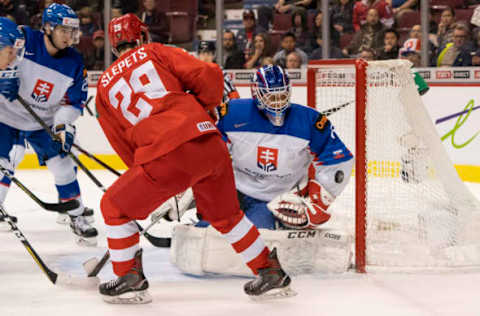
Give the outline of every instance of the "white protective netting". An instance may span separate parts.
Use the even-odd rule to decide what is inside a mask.
[[[410,64],[406,61],[396,60],[369,63],[367,68],[366,109],[366,146],[367,172],[356,172],[356,176],[367,176],[366,221],[366,269],[379,268],[406,270],[440,270],[452,268],[480,269],[480,205],[459,178],[442,144],[434,126],[417,92],[410,70]],[[309,65],[309,69],[315,69],[315,107],[321,112],[349,102],[351,104],[327,116],[335,126],[337,133],[355,155],[355,119],[356,95],[355,65],[322,65]],[[355,236],[355,182],[353,177],[348,186],[331,207],[333,215],[330,225],[336,229],[343,229]]]

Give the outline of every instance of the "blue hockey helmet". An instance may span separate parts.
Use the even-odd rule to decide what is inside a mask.
[[[78,44],[80,35],[79,23],[79,19],[76,13],[69,6],[64,4],[53,3],[44,9],[42,17],[42,25],[44,28],[48,24],[53,29],[58,26],[64,27],[66,31],[70,31],[73,44]]]
[[[16,54],[17,60],[21,60],[23,58],[25,41],[23,32],[21,30],[14,22],[9,19],[4,17],[0,17],[0,50],[2,50],[6,47],[11,47],[16,50]]]
[[[252,96],[255,101],[257,106],[268,118],[273,125],[278,126],[283,126],[285,114],[290,105],[290,81],[288,75],[284,69],[276,65],[267,65],[258,69],[253,78],[251,86]]]

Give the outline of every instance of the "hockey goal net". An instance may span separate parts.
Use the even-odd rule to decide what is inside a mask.
[[[366,62],[362,60],[326,60],[310,62],[307,72],[307,89],[308,105],[325,113],[333,124],[337,133],[351,150],[356,158],[354,175],[346,189],[331,206],[332,215],[331,226],[345,230],[355,236],[355,267],[360,272],[377,269],[398,270],[441,270],[454,268],[475,269],[480,268],[480,204],[461,181],[441,142],[439,137],[416,89],[408,61],[400,60]]]

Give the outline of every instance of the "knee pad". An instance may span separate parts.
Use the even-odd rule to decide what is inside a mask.
[[[64,157],[62,158],[58,155],[46,161],[46,164],[49,170],[53,173],[55,180],[55,185],[64,185],[69,184],[76,180],[76,176],[75,167],[73,161],[70,157]]]

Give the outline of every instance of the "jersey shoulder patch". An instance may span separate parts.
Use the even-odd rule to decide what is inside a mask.
[[[230,102],[223,102],[225,103],[221,103],[218,107],[218,111],[220,119],[221,118],[225,117],[228,113],[228,103]]]
[[[328,126],[329,122],[329,121],[326,115],[320,114],[314,124],[315,128],[320,131],[322,131]]]

